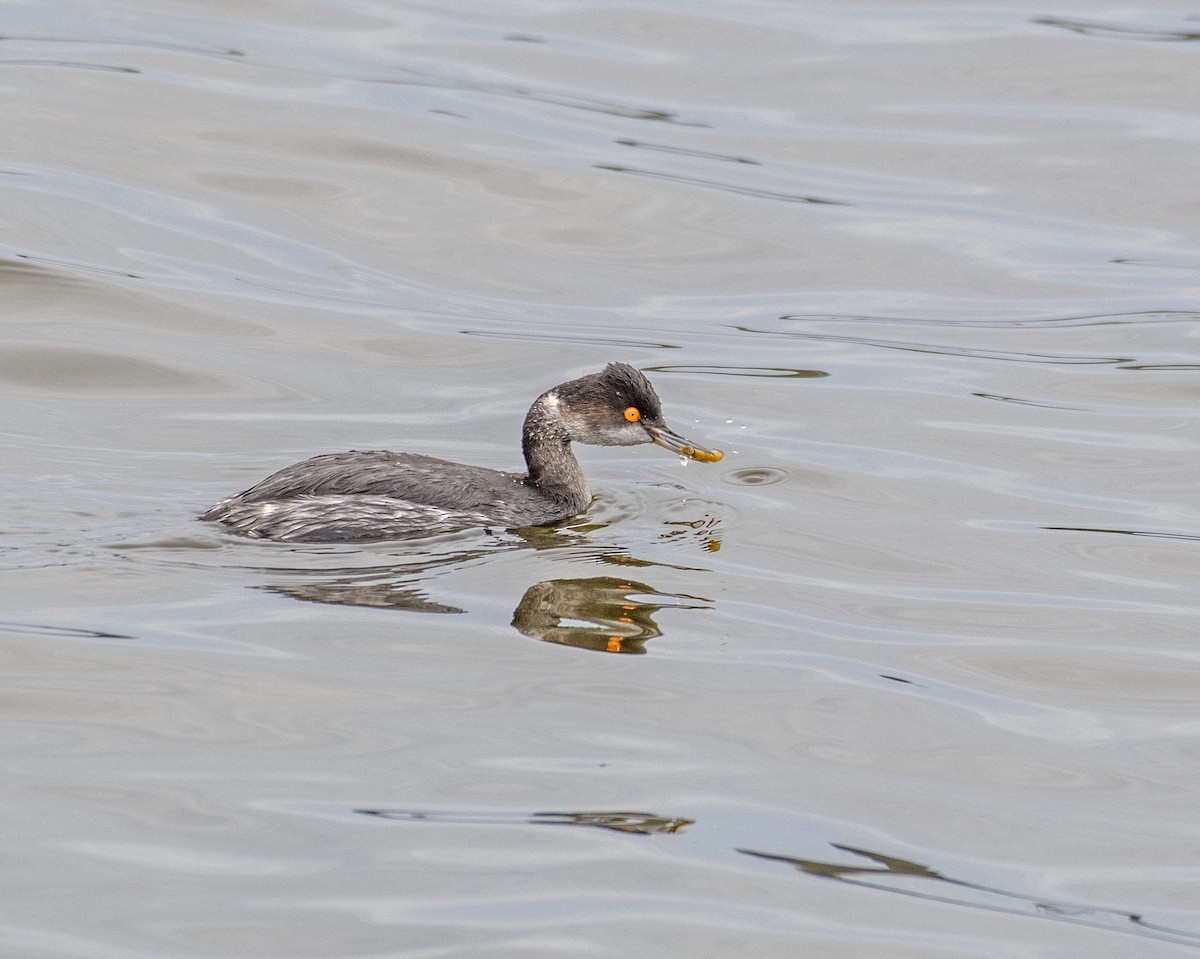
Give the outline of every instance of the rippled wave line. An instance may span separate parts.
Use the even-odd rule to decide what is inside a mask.
[[[1156,42],[1194,42],[1200,40],[1200,31],[1161,29],[1131,25],[1123,25],[1109,22],[1081,20],[1055,17],[1038,17],[1030,19],[1032,23],[1060,28],[1086,36],[1114,39],[1127,39]]]
[[[1056,365],[1113,365],[1131,363],[1133,358],[1006,351],[889,340],[840,334],[813,333],[784,330],[768,330],[742,326],[734,326],[736,331],[757,335],[794,338],[827,342],[838,342],[899,351],[972,358]]]
[[[810,195],[796,194],[745,187],[725,182],[643,169],[614,164],[594,164],[597,169],[686,184],[755,198],[807,204],[833,206],[853,206],[849,202]]]

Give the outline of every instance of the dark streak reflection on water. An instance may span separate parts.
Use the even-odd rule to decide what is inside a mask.
[[[1118,369],[1137,371],[1158,371],[1162,372],[1183,371],[1193,371],[1200,370],[1200,364],[1192,363],[1124,363]]]
[[[852,206],[850,202],[811,195],[791,193],[748,187],[726,182],[614,164],[594,164],[596,169],[686,184],[749,197],[794,203],[828,206]]]
[[[643,367],[646,372],[677,372],[724,376],[780,378],[820,378],[829,376],[828,372],[819,370],[781,367],[754,367],[707,365],[703,366],[693,365],[659,365]]]
[[[1146,530],[1109,528],[1060,526],[1043,526],[1042,529],[1049,531],[1060,531],[1111,534],[1162,539],[1200,542],[1200,534],[1191,534]]]
[[[504,810],[451,810],[377,807],[351,809],[355,814],[399,822],[448,826],[497,826],[550,825],[591,827],[631,835],[676,835],[690,825],[709,825],[679,852],[689,858],[725,858],[727,851],[759,861],[791,865],[803,876],[918,900],[1006,915],[1037,918],[1200,948],[1200,933],[1148,920],[1142,912],[1051,898],[958,877],[920,861],[825,838],[824,846],[849,855],[850,861],[777,853],[735,845],[725,835],[735,823],[706,824],[702,813],[695,818],[639,812],[586,811],[521,813]],[[829,833],[829,824],[797,824],[799,832]]]
[[[1059,365],[1113,365],[1132,363],[1132,358],[1126,357],[1024,352],[962,347],[834,334],[785,330],[758,329],[746,326],[737,326],[736,330],[749,334],[851,344],[898,351],[1016,362]]]
[[[68,35],[34,35],[6,34],[0,37],[0,41],[11,43],[82,45],[90,47],[114,47],[145,50],[163,50],[224,58],[245,56],[242,51],[231,48],[209,47],[191,44],[184,44],[156,41],[141,36],[126,38],[108,38],[92,35],[85,37],[76,37]]]
[[[107,268],[81,262],[27,254],[14,253],[12,261],[0,259],[0,271],[30,273],[41,271],[46,278],[57,284],[71,283],[71,278],[57,269],[47,269],[43,264],[58,268],[65,268],[70,271],[135,279],[142,279],[141,275],[127,271]]]
[[[530,334],[508,331],[469,329],[461,329],[461,333],[468,336],[489,337],[506,340],[524,340],[541,343],[558,342],[586,345],[612,346],[626,348],[680,349],[683,344],[636,339],[626,337],[600,336],[593,333],[588,335],[554,334],[543,332]]]
[[[8,59],[0,61],[0,66],[20,66],[53,67],[130,74],[141,74],[141,70],[135,68],[83,62],[27,59]]]
[[[92,629],[76,628],[43,624],[11,622],[0,622],[0,631],[21,634],[47,635],[68,638],[95,639],[135,639],[133,635]]]
[[[756,166],[761,165],[760,161],[740,156],[728,155],[707,151],[660,144],[656,144],[630,139],[618,139],[614,141],[619,145],[645,150],[735,163]]]
[[[788,314],[778,317],[784,322],[823,322],[880,325],[949,327],[972,329],[1052,329],[1135,324],[1139,325],[1165,323],[1200,323],[1200,312],[1189,310],[1152,310],[1148,311],[1014,318],[1009,319],[958,317],[951,318],[887,316],[859,314]]]
[[[320,70],[306,71],[316,75],[369,82],[450,90],[532,102],[627,119],[658,122],[674,126],[705,128],[709,125],[699,121],[682,119],[675,113],[667,110],[644,108],[602,99],[584,97],[570,93],[509,84],[481,82],[457,77],[439,77],[409,69],[402,71],[406,77],[362,76],[353,77]]]
[[[970,395],[983,399],[991,400],[1018,405],[1038,408],[1053,409],[1076,412],[1082,412],[1085,408],[1043,402],[1011,396],[982,392],[975,392]]]
[[[866,866],[788,856],[747,849],[737,851],[754,858],[791,864],[804,875],[921,900],[984,910],[990,912],[1041,918],[1200,947],[1200,933],[1147,922],[1140,913],[1046,898],[953,878],[920,863],[838,843],[830,843],[834,848],[868,859],[878,865]],[[917,888],[910,888],[911,880],[918,880]]]
[[[1200,32],[1193,29],[1165,29],[1160,27],[1074,19],[1055,17],[1038,17],[1029,21],[1035,24],[1062,28],[1085,36],[1114,39],[1135,40],[1158,42],[1192,42],[1200,40]]]
[[[479,825],[558,825],[591,827],[636,835],[674,834],[693,824],[693,820],[681,817],[667,818],[650,813],[619,811],[557,812],[514,813],[488,812],[472,813],[393,809],[364,809],[353,810],[358,814],[398,821],[433,823]]]

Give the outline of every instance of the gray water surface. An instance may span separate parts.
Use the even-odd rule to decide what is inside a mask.
[[[1168,957],[1198,950],[1200,509],[1200,240],[1197,181],[1200,19],[1161,2],[1100,13],[1093,4],[712,2],[410,3],[377,0],[16,2],[0,12],[0,75],[5,91],[0,230],[0,595],[4,848],[0,955],[44,959],[388,957]],[[587,515],[547,531],[474,531],[402,543],[308,546],[253,542],[196,522],[196,513],[283,465],[319,452],[390,447],[515,470],[523,413],[540,391],[618,359],[646,370],[679,432],[726,451],[720,464],[681,463],[658,448],[580,450],[596,499]]]

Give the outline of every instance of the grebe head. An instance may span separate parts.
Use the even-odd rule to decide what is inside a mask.
[[[638,370],[624,363],[611,363],[603,371],[564,383],[544,393],[535,403],[525,424],[528,431],[532,420],[542,420],[562,429],[564,440],[594,445],[631,445],[654,443],[681,455],[705,462],[716,462],[722,458],[720,451],[709,450],[692,443],[669,428],[663,418],[660,400],[650,381]]]

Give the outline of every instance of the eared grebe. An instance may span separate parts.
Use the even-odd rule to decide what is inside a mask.
[[[571,441],[599,445],[632,445],[651,442],[701,462],[717,462],[723,453],[699,447],[670,430],[663,421],[660,401],[650,381],[639,371],[624,363],[611,363],[603,371],[566,382],[543,393],[533,404],[524,421],[522,443],[528,474],[508,473],[415,454],[384,451],[353,451],[317,456],[285,468],[209,509],[200,519],[220,522],[248,536],[285,541],[326,542],[410,537],[475,527],[515,528],[550,524],[585,511],[591,497],[584,474],[571,449]]]

